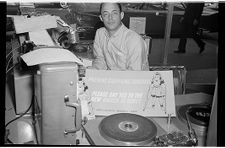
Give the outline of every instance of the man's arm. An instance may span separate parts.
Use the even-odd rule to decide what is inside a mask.
[[[96,32],[94,43],[94,50],[93,48],[94,59],[92,63],[92,68],[97,69],[101,69],[106,70],[107,68],[103,52],[103,49],[101,49],[100,44],[100,37],[98,29]]]
[[[195,15],[195,19],[193,20],[193,24],[194,26],[199,24],[199,21],[203,11],[204,5],[204,3],[195,3],[192,10],[190,11],[193,11],[193,15]]]
[[[130,36],[127,40],[126,45],[127,43],[128,52],[127,65],[127,69],[130,70],[145,70],[142,68],[146,67],[147,62],[146,59],[148,53],[146,52],[145,48],[145,42],[142,38],[140,35],[140,37],[138,36],[132,37],[130,34]]]
[[[196,3],[196,5],[194,9],[196,11],[195,15],[196,13],[196,19],[199,20],[202,14],[204,6],[204,3]]]

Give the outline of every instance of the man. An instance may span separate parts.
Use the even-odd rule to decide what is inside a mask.
[[[204,7],[204,3],[187,3],[185,10],[184,17],[181,18],[180,22],[182,23],[182,27],[184,34],[185,35],[181,37],[178,47],[178,50],[173,52],[178,53],[185,53],[186,49],[185,51],[187,39],[187,34],[191,34],[191,36],[197,44],[198,45],[200,49],[199,53],[202,53],[205,49],[205,44],[201,39],[199,34],[197,33],[198,31],[199,24],[201,15]]]
[[[94,43],[94,50],[93,48],[94,59],[92,64],[92,68],[106,70],[148,70],[147,50],[147,46],[145,42],[142,37],[135,32],[127,28],[121,21],[124,16],[124,12],[122,12],[121,5],[116,3],[104,3],[100,5],[100,18],[103,23],[105,27],[100,28],[96,32]]]

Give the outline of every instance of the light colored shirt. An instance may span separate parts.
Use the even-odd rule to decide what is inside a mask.
[[[117,32],[110,37],[105,27],[100,28],[96,32],[94,43],[94,50],[93,48],[94,59],[92,63],[92,67],[96,69],[107,70],[149,70],[148,63],[148,57],[147,59],[148,52],[147,45],[141,36],[135,32],[129,29],[125,26],[122,24],[120,28],[117,31]]]

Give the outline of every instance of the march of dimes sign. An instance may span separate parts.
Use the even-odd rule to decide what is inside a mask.
[[[175,109],[175,98],[174,94],[173,73],[172,71],[118,71],[104,70],[100,70],[86,69],[86,76],[84,79],[84,81],[88,87],[90,98],[95,115],[107,116],[112,114],[119,113],[130,113],[137,114],[148,117],[156,116],[160,117],[166,117],[169,113],[172,116],[176,116]]]

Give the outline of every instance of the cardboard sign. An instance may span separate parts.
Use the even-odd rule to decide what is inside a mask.
[[[129,28],[134,31],[138,33],[139,34],[145,34],[146,21],[146,17],[130,17],[130,19]]]
[[[106,116],[117,113],[130,113],[137,114],[148,117],[155,116],[167,117],[169,113],[172,116],[176,116],[175,111],[175,99],[174,94],[173,75],[173,71],[118,71],[104,70],[100,70],[86,69],[86,77],[83,79],[87,85],[95,115],[99,115]]]

